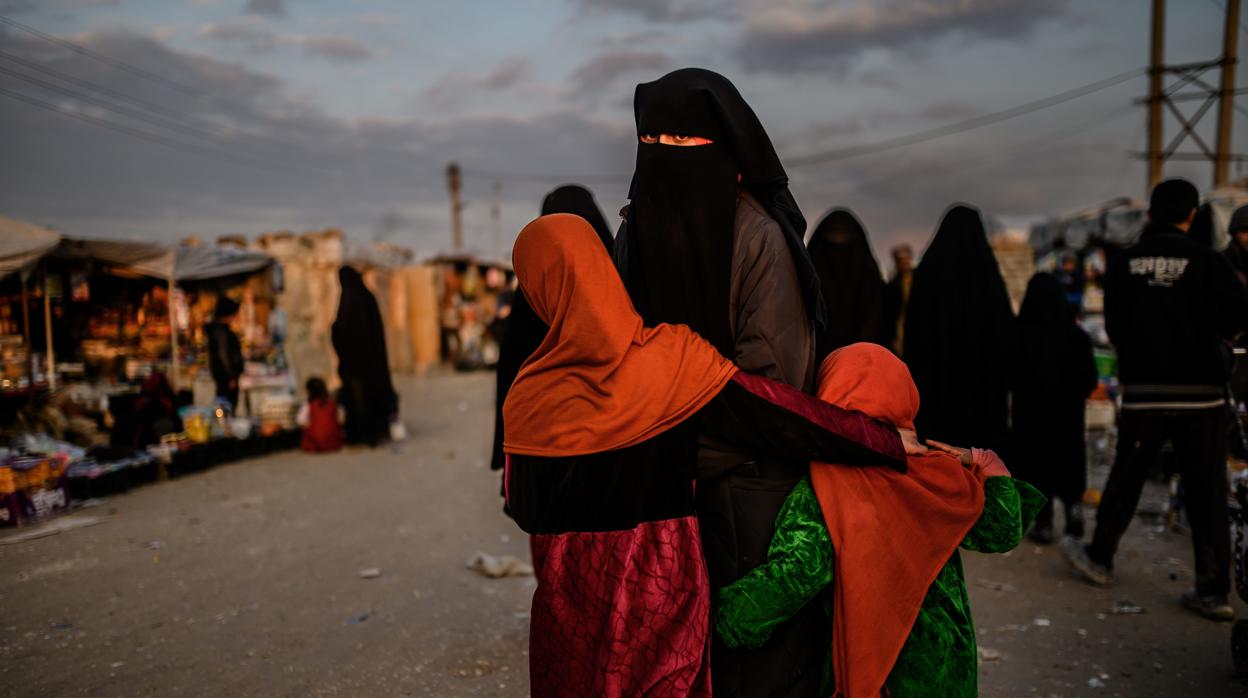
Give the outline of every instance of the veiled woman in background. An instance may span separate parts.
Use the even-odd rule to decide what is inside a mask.
[[[860,342],[883,343],[881,302],[884,286],[879,266],[872,252],[865,228],[852,212],[842,207],[828,213],[816,228],[807,246],[819,278],[827,314],[825,328],[816,336],[817,355],[819,360],[838,348]]]
[[[497,367],[495,423],[491,469],[500,470],[504,465],[503,442],[504,438],[503,407],[507,395],[522,365],[537,349],[549,329],[533,311],[521,289],[517,289],[513,298],[510,314],[507,318],[500,343]],[[550,191],[543,200],[541,214],[567,213],[579,216],[589,223],[609,254],[613,246],[613,235],[592,193],[585,187],[574,184],[567,184]]]
[[[1053,541],[1053,498],[1060,498],[1064,507],[1066,536],[1083,537],[1084,525],[1081,503],[1087,484],[1085,440],[1085,401],[1097,386],[1098,376],[1090,338],[1078,325],[1060,283],[1051,274],[1039,273],[1031,279],[1017,320],[1020,338],[1012,405],[1012,454],[1019,476],[1036,486],[1048,499],[1037,519],[1030,538],[1042,544]]]
[[[376,299],[366,286],[360,273],[352,267],[344,266],[339,269],[341,292],[337,315],[331,329],[332,344],[338,357],[338,373],[342,384],[339,403],[347,410],[344,434],[347,443],[375,446],[388,438],[390,423],[397,413],[397,395],[394,390],[389,369],[383,320]]]
[[[1005,453],[1008,437],[1008,398],[1015,343],[1014,317],[1004,281],[988,239],[980,211],[959,203],[948,210],[914,274],[905,327],[906,359],[924,402],[915,426],[923,437],[956,444],[973,444]]]

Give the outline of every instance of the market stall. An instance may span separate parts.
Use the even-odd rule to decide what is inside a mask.
[[[145,242],[67,238],[54,234],[22,236],[43,245],[0,245],[0,270],[25,270],[4,277],[0,330],[22,338],[27,388],[0,421],[5,446],[0,449],[0,525],[19,523],[55,511],[57,504],[116,491],[162,476],[175,475],[297,443],[292,385],[281,354],[281,331],[270,331],[280,272],[270,256],[252,251],[216,247],[176,248]],[[231,414],[231,406],[217,403],[213,390],[197,405],[192,390],[204,361],[196,304],[209,308],[224,294],[239,296],[246,308],[235,329],[244,338],[249,360],[241,382],[252,409],[241,409],[250,419]],[[277,395],[275,400],[251,399],[257,395]],[[0,347],[11,345],[7,333]]]

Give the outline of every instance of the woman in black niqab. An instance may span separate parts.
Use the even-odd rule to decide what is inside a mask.
[[[1006,452],[1008,399],[1015,334],[1013,315],[1006,287],[988,240],[980,211],[966,205],[954,205],[946,214],[914,273],[905,329],[906,343],[905,359],[918,387],[922,404],[915,424],[920,437]]]
[[[528,303],[518,287],[514,293],[510,314],[505,322],[497,363],[495,425],[490,469],[499,470],[506,464],[503,449],[504,427],[502,409],[507,395],[522,365],[538,347],[550,328],[541,321]],[[564,213],[577,215],[589,222],[609,252],[613,249],[613,238],[605,219],[591,192],[580,185],[568,184],[559,187],[547,194],[543,201],[541,215]]]
[[[338,357],[338,373],[342,384],[340,401],[346,412],[344,435],[347,443],[376,445],[388,438],[390,424],[397,411],[397,396],[394,390],[389,369],[383,320],[376,299],[366,286],[360,273],[352,267],[344,266],[339,269],[341,292],[337,315],[331,329],[332,344]]]
[[[850,210],[838,207],[826,215],[816,228],[807,247],[820,280],[822,297],[826,308],[826,327],[817,337],[817,358],[819,362],[831,352],[841,347],[858,342],[883,343],[881,303],[884,285],[879,266],[872,252],[865,228]]]
[[[637,132],[643,135],[669,134],[704,137],[712,143],[693,147],[674,147],[653,143],[639,142],[631,189],[629,213],[615,246],[616,262],[635,305],[648,326],[663,322],[688,324],[727,357],[734,356],[729,310],[734,224],[739,187],[751,192],[781,229],[793,257],[808,314],[818,329],[823,317],[818,277],[804,245],[805,220],[788,187],[788,177],[760,120],[728,79],[706,69],[686,68],[668,74],[656,81],[637,85],[634,102]]]
[[[1077,538],[1083,535],[1082,497],[1087,485],[1085,438],[1085,401],[1096,387],[1098,376],[1090,338],[1076,323],[1074,314],[1059,281],[1049,273],[1038,273],[1031,279],[1018,317],[1019,339],[1012,406],[1012,462],[1017,464],[1017,475],[1040,489],[1049,499],[1037,518],[1031,537],[1041,543],[1052,542],[1053,498],[1060,498],[1065,509],[1066,534]]]

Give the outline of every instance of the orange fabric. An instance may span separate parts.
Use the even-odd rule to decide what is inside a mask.
[[[520,233],[513,250],[513,261],[522,291],[538,317],[551,328],[535,353],[523,365],[504,403],[505,453],[551,457],[581,455],[631,446],[658,435],[692,416],[719,393],[736,372],[736,367],[690,329],[679,324],[645,328],[600,240],[585,219],[569,214],[552,214],[535,219]]]
[[[852,698],[878,697],[915,621],[927,591],[983,510],[983,482],[954,457],[933,451],[921,456],[909,456],[906,474],[883,468],[858,468],[812,463],[811,478],[835,551],[833,631],[833,664],[837,695]],[[910,428],[919,409],[919,394],[906,366],[886,349],[874,344],[853,344],[830,354],[821,365],[818,394],[823,400],[874,417],[900,428]]]

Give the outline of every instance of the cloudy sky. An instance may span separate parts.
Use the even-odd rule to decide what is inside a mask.
[[[429,253],[449,246],[449,218],[444,169],[452,159],[464,166],[467,245],[492,254],[504,250],[552,186],[577,179],[591,186],[609,217],[623,204],[635,149],[631,102],[634,84],[691,64],[729,75],[759,114],[784,158],[852,148],[1002,110],[1144,66],[1148,56],[1149,4],[1140,0],[517,0],[450,2],[283,0],[0,0],[0,213],[82,235],[159,239],[340,226],[355,240],[388,240]],[[1144,194],[1144,165],[1128,155],[1144,147],[1145,112],[1131,101],[1147,92],[1141,76],[1076,100],[996,125],[911,146],[789,168],[795,194],[812,224],[831,206],[850,206],[866,222],[879,255],[898,240],[923,245],[944,208],[954,200],[966,200],[1014,226],[1116,197]],[[1171,2],[1166,57],[1176,62],[1212,58],[1221,45],[1222,0]],[[1175,164],[1166,170],[1208,187],[1211,167]],[[490,218],[497,181],[501,226]],[[44,37],[17,28],[5,19],[38,30]],[[61,41],[87,47],[87,56]]]

